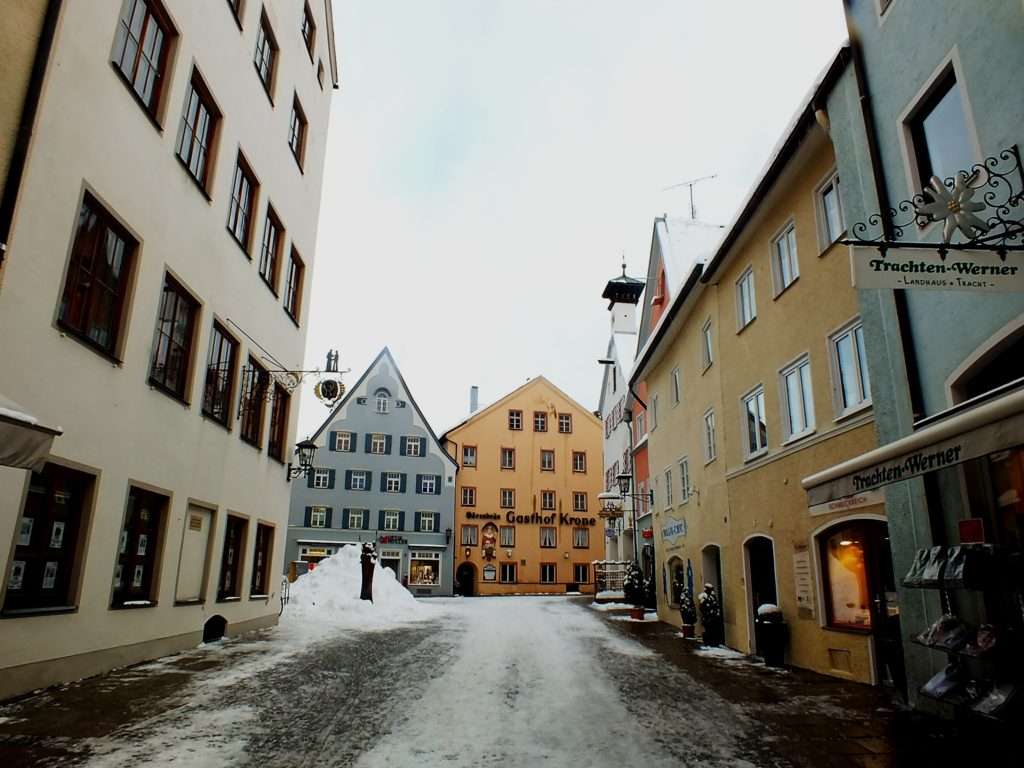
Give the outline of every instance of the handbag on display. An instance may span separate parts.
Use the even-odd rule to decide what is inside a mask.
[[[996,686],[973,706],[974,711],[987,715],[996,715],[1003,710],[1015,693],[1017,689],[1011,684],[1005,683]]]
[[[982,624],[978,629],[978,633],[972,641],[967,646],[966,653],[970,656],[981,656],[992,651],[999,642],[999,632],[992,624]]]
[[[903,581],[904,586],[909,587],[921,587],[924,570],[928,562],[930,553],[930,549],[919,549],[916,553],[915,557]]]
[[[929,627],[919,634],[916,639],[922,644],[931,647],[937,647],[952,651],[958,650],[966,645],[971,638],[971,632],[969,627],[957,617],[950,614],[944,614]]]
[[[990,569],[993,559],[993,547],[989,544],[966,544],[948,548],[947,560],[942,579],[943,586],[949,588],[962,588],[977,589],[982,588],[990,582]]]
[[[928,559],[922,572],[921,581],[921,586],[926,587],[938,587],[942,586],[942,577],[946,564],[946,549],[941,546],[935,546],[928,550]]]

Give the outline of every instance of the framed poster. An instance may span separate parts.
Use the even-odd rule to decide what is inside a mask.
[[[132,588],[138,588],[142,586],[143,577],[144,571],[144,565],[140,564],[135,566],[132,583]]]
[[[148,542],[148,536],[145,534],[140,534],[138,538],[137,549],[137,556],[143,556],[146,554]]]
[[[113,581],[113,585],[115,589],[121,586],[123,571],[123,566],[119,563],[115,568],[114,576]]]
[[[127,530],[122,530],[120,539],[119,550],[119,554],[124,554],[127,549],[128,534]]]
[[[8,583],[8,590],[11,591],[21,590],[24,581],[25,565],[25,561],[13,561],[10,577]]]

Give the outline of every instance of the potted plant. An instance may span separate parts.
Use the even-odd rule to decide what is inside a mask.
[[[703,592],[698,596],[698,605],[704,630],[702,639],[705,645],[714,646],[721,645],[724,641],[724,629],[721,608],[713,584],[705,583]]]
[[[644,606],[646,599],[643,574],[637,562],[633,561],[627,567],[623,581],[623,589],[625,601],[631,605],[630,617],[637,620],[644,620]]]
[[[693,600],[692,591],[684,587],[679,592],[678,602],[682,623],[681,631],[684,637],[691,638],[695,636],[695,626],[697,622],[697,610]]]
[[[780,667],[784,665],[785,648],[787,639],[787,627],[783,620],[783,615],[778,605],[767,603],[758,607],[755,622],[755,637],[758,654],[762,656],[767,666]]]

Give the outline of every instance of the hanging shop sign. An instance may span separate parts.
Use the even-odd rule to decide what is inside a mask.
[[[653,539],[653,530],[648,528],[641,531],[641,537],[645,539]]]
[[[914,289],[977,292],[1024,292],[1024,261],[1012,264],[990,251],[956,250],[943,255],[938,252],[903,248],[888,249],[883,257],[875,247],[854,246],[852,250],[854,284],[857,289]]]
[[[662,529],[662,538],[667,541],[672,541],[680,537],[685,537],[687,534],[687,525],[686,521],[673,518],[669,518],[666,522]]]

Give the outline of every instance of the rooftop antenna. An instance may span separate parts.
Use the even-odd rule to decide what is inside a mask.
[[[717,178],[717,173],[682,182],[663,188],[662,191],[666,191],[685,186],[689,187],[690,211],[690,216],[691,220],[696,220],[696,212],[694,200],[693,186],[702,181]]]

